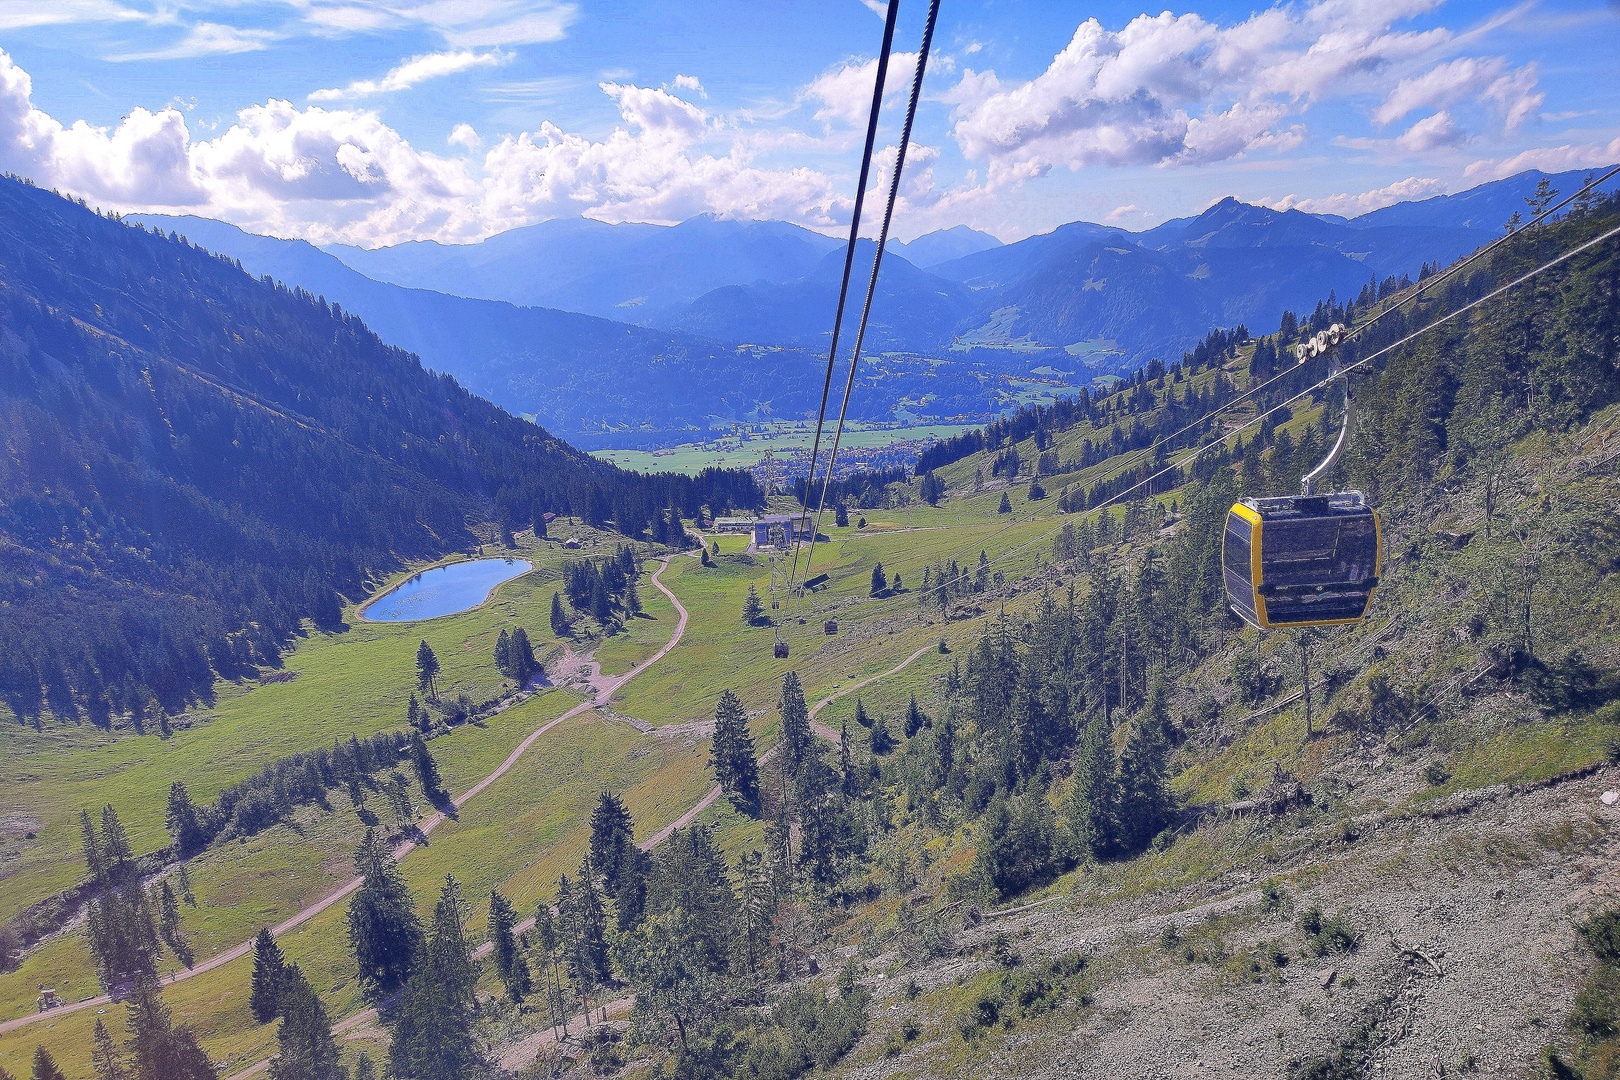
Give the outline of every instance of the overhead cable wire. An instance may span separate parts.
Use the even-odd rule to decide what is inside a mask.
[[[807,516],[809,495],[813,482],[836,359],[842,323],[857,245],[862,210],[878,127],[884,88],[898,12],[898,0],[889,0],[876,74],[872,101],[864,148],[854,200],[850,230],[825,375],[805,492],[804,507]],[[788,527],[794,543],[794,557],[788,580],[790,593],[797,571],[802,538],[798,535],[797,522],[793,520]]]
[[[1322,389],[1353,371],[1409,343],[1432,330],[1507,292],[1581,253],[1620,235],[1620,226],[1563,253],[1533,270],[1445,315],[1420,329],[1341,369],[1312,386],[1247,421],[1240,427],[1202,445],[1191,453],[1087,511],[1105,509],[1153,481],[1191,463],[1208,450],[1258,423],[1289,405]],[[1061,532],[1061,525],[991,559],[987,564],[992,566]]]
[[[1297,365],[1285,369],[1265,382],[1252,386],[1225,403],[1167,436],[1119,456],[1125,458],[1109,475],[1118,476],[1128,472],[1154,453],[1156,446],[1171,447],[1178,438],[1190,431],[1205,426],[1208,422],[1297,373]],[[1398,299],[1369,320],[1346,333],[1346,341],[1358,335],[1391,312],[1418,301],[1428,291],[1517,234],[1510,233],[1493,241],[1461,262],[1425,282],[1409,296]],[[948,554],[945,558],[953,558],[979,547],[1014,528],[1046,516],[1037,512],[1016,517],[986,536]],[[1591,181],[1556,205],[1540,213],[1519,231],[1541,222],[1582,195],[1597,188],[1620,171],[1619,165],[1602,176]],[[1120,496],[1115,496],[1099,506],[1112,505]],[[1170,470],[1166,469],[1149,478],[1148,482]],[[1225,432],[1218,441],[1223,441],[1234,432]],[[1255,422],[1251,421],[1236,430],[1240,432]]]
[[[905,119],[898,147],[885,211],[875,251],[871,273],[853,351],[850,358],[847,378],[811,535],[811,546],[806,559],[805,578],[809,579],[821,519],[824,512],[835,465],[877,286],[881,264],[892,220],[938,13],[939,0],[931,0],[919,51]],[[808,510],[808,494],[813,482],[813,469],[807,484],[806,512]],[[795,618],[803,595],[795,598]]]

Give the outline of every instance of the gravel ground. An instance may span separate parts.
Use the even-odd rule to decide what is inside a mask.
[[[1303,1060],[1329,1053],[1366,1022],[1377,1020],[1369,1077],[1459,1076],[1459,1062],[1472,1054],[1479,1077],[1537,1076],[1541,1048],[1564,1035],[1563,1021],[1589,962],[1572,926],[1582,914],[1620,899],[1620,806],[1603,806],[1601,793],[1620,787],[1620,770],[1609,767],[1590,776],[1531,791],[1496,789],[1452,800],[1447,817],[1363,821],[1355,842],[1323,839],[1289,862],[1284,909],[1262,911],[1257,875],[1240,874],[1148,898],[1077,909],[1068,899],[964,932],[958,945],[971,946],[998,931],[1012,935],[1028,963],[1075,948],[1091,952],[1088,1007],[1072,1000],[1053,1014],[984,1036],[971,1048],[929,1002],[929,993],[983,971],[992,961],[962,954],[914,973],[925,994],[913,1003],[898,992],[910,976],[878,981],[872,1031],[841,1072],[862,1077],[959,1075],[975,1077],[1285,1077]],[[1166,924],[1194,944],[1216,933],[1232,958],[1267,942],[1280,943],[1293,959],[1254,980],[1222,965],[1188,961],[1159,942]],[[1296,914],[1316,904],[1360,933],[1359,949],[1318,959],[1302,956],[1307,938],[1296,926]],[[875,1048],[902,1020],[916,1015],[923,1035],[895,1059],[879,1057]]]

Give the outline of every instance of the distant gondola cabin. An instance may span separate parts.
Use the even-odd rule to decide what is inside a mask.
[[[1244,499],[1229,511],[1223,545],[1223,572],[1231,608],[1247,622],[1262,629],[1357,623],[1366,615],[1381,572],[1381,525],[1377,514],[1357,491],[1329,495]]]

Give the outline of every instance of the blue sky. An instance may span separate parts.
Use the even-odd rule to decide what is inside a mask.
[[[879,0],[614,2],[535,0],[0,0],[0,166],[112,209],[208,214],[266,233],[372,246],[420,238],[461,243],[548,217],[674,222],[701,213],[790,220],[829,232],[847,222],[881,24]],[[1323,0],[1265,8],[1207,3],[1145,14],[1140,5],[944,0],[897,224],[901,238],[963,223],[1010,240],[1080,218],[1139,228],[1200,210],[1227,194],[1268,205],[1353,214],[1399,200],[1458,190],[1526,168],[1579,169],[1620,160],[1620,5],[1602,0],[1510,3]],[[890,161],[927,4],[903,0],[883,143]]]

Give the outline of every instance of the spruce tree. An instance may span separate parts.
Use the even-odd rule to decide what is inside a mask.
[[[464,913],[457,882],[447,876],[434,912],[430,933],[420,961],[410,975],[395,1027],[389,1053],[393,1075],[419,1080],[460,1080],[478,1074],[485,1064],[474,1035],[477,971],[467,948],[464,929]]]
[[[354,1080],[377,1080],[377,1075],[375,1063],[366,1052],[362,1051],[358,1056],[355,1065]]]
[[[409,756],[424,794],[430,801],[437,802],[443,801],[446,797],[438,767],[425,740],[419,732],[413,731],[409,737]]]
[[[277,1033],[278,1054],[269,1065],[270,1080],[348,1080],[348,1071],[340,1062],[340,1052],[332,1035],[329,1017],[319,999],[297,965],[290,965],[284,970],[280,998],[281,1023]]]
[[[82,853],[92,880],[105,888],[107,876],[107,868],[102,856],[101,844],[87,810],[81,810]]]
[[[128,1010],[126,1023],[130,1036],[128,1044],[131,1059],[133,1080],[217,1080],[219,1075],[189,1027],[173,1027],[171,1012],[161,999],[155,976],[137,980],[126,1002]]]
[[[1143,850],[1169,821],[1172,802],[1164,780],[1166,745],[1157,725],[1140,721],[1132,725],[1120,758],[1120,811],[1121,839],[1127,851],[1134,853]]]
[[[932,720],[921,711],[914,694],[911,694],[904,726],[905,735],[908,739],[913,737],[925,727],[932,727]]]
[[[197,903],[193,891],[187,864],[183,860],[179,865],[176,875],[176,882],[179,887],[181,897],[188,906],[195,907]]]
[[[347,907],[347,925],[349,940],[361,980],[379,997],[385,996],[404,984],[414,969],[422,946],[423,933],[407,887],[389,850],[369,829],[355,856],[356,866],[362,876],[362,883]]]
[[[1011,513],[1012,507],[1009,497],[1006,491],[1003,491],[997,510],[999,514]]]
[[[560,598],[560,593],[554,592],[552,599],[550,611],[550,625],[553,635],[559,638],[569,635],[569,625]]]
[[[729,689],[722,693],[715,712],[715,726],[710,763],[719,785],[740,812],[755,813],[760,805],[758,765],[745,711],[740,701]]]
[[[869,594],[875,597],[885,592],[888,588],[888,583],[881,562],[877,562],[874,566],[871,574]]]
[[[591,831],[589,845],[591,863],[602,876],[604,886],[609,894],[616,893],[620,882],[621,871],[634,847],[633,837],[634,825],[632,817],[620,798],[614,793],[603,790],[590,818]]]
[[[1099,714],[1094,714],[1084,731],[1073,776],[1068,814],[1070,830],[1083,851],[1098,859],[1110,858],[1118,851],[1117,796],[1113,742],[1107,721]]]
[[[895,741],[888,729],[887,721],[884,715],[880,713],[873,720],[871,730],[871,748],[873,755],[886,755],[895,747]]]
[[[91,1058],[97,1080],[126,1080],[127,1076],[119,1051],[101,1018],[98,1017],[94,1028]]]
[[[749,585],[742,609],[742,620],[745,625],[753,626],[759,624],[764,614],[765,608],[755,586],[751,581]]]
[[[782,719],[782,742],[787,770],[791,776],[797,777],[801,771],[805,762],[814,752],[813,739],[809,716],[800,681],[796,673],[790,671],[784,677],[778,706]]]
[[[872,728],[872,719],[866,711],[860,697],[856,698],[854,718],[858,725],[867,728]]]
[[[488,936],[492,946],[496,969],[511,1001],[520,1004],[531,990],[530,970],[515,935],[516,913],[510,902],[496,890],[492,890],[488,918]]]
[[[250,1011],[259,1024],[267,1023],[278,1015],[281,981],[285,967],[284,956],[267,927],[261,927],[254,941],[254,966],[251,978],[251,988],[249,1002]]]
[[[189,941],[181,930],[181,920],[177,898],[168,880],[161,882],[158,926],[160,936],[177,958],[189,969],[194,966],[194,955]]]
[[[182,859],[206,846],[207,838],[201,826],[197,810],[184,783],[176,779],[171,785],[166,816],[166,826]]]
[[[440,671],[440,664],[434,652],[424,639],[420,643],[416,658],[416,667],[418,675],[419,687],[426,691],[431,699],[437,700],[436,679]]]
[[[504,627],[500,632],[494,647],[494,663],[499,672],[510,677],[512,673],[511,656],[511,640],[508,632]]]
[[[50,1053],[40,1044],[36,1049],[32,1061],[32,1069],[30,1075],[30,1080],[66,1080],[66,1076],[59,1068]]]
[[[101,825],[101,841],[102,859],[108,875],[114,884],[123,884],[133,871],[133,854],[129,841],[113,806],[109,804],[102,810]]]
[[[525,629],[519,626],[512,633],[510,660],[513,668],[512,677],[518,681],[520,686],[526,685],[532,675],[539,669],[529,637]]]
[[[847,720],[840,727],[839,758],[840,790],[846,798],[855,796],[858,792],[853,766]]]

